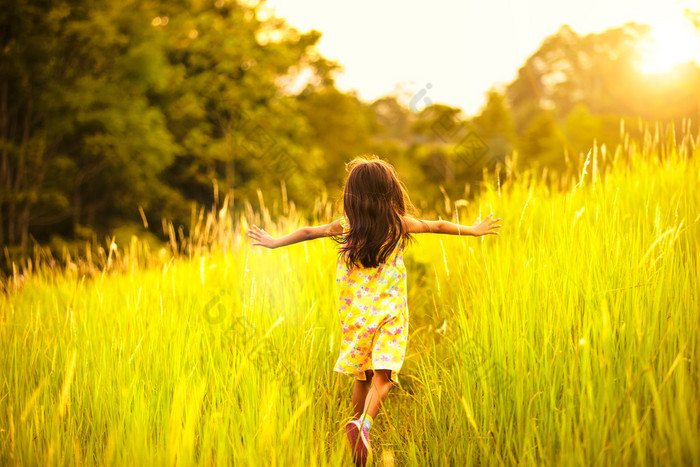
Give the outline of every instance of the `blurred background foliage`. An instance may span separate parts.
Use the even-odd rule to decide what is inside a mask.
[[[301,33],[281,19],[260,14],[260,7],[251,2],[182,0],[169,1],[5,1],[0,12],[0,240],[7,264],[27,254],[35,243],[55,248],[102,241],[108,234],[166,239],[166,218],[187,231],[195,205],[215,206],[228,194],[233,212],[242,209],[244,200],[259,201],[258,189],[268,202],[287,198],[301,212],[311,212],[318,197],[338,198],[344,177],[344,164],[359,154],[375,153],[395,164],[418,208],[427,213],[440,216],[443,197],[467,199],[477,194],[484,168],[504,167],[505,155],[515,156],[520,164],[555,173],[577,170],[595,141],[613,153],[623,134],[633,134],[649,123],[665,128],[690,124],[696,133],[700,99],[700,68],[692,61],[663,76],[638,72],[639,40],[649,33],[649,26],[634,23],[583,37],[565,25],[545,40],[520,69],[514,82],[489,90],[486,103],[476,116],[465,116],[460,109],[439,103],[412,110],[398,94],[367,103],[334,87],[334,75],[341,66],[317,53],[318,31]],[[657,138],[673,138],[672,131]]]

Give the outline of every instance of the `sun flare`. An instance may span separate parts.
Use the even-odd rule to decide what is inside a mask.
[[[652,26],[651,36],[639,44],[642,56],[637,68],[643,73],[652,74],[666,73],[672,70],[676,65],[692,61],[700,62],[700,39],[689,22],[683,18],[674,19],[666,18],[659,18]]]

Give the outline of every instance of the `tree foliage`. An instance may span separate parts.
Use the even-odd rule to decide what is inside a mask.
[[[316,31],[301,33],[281,19],[267,16],[258,6],[230,0],[122,1],[6,1],[0,12],[0,244],[27,253],[32,238],[43,244],[57,237],[78,241],[98,238],[121,226],[141,223],[141,207],[155,234],[162,218],[188,226],[192,203],[209,205],[215,201],[215,191],[234,194],[234,210],[243,199],[257,199],[257,189],[277,190],[284,181],[288,197],[302,209],[310,209],[320,193],[338,194],[344,176],[343,165],[358,154],[376,153],[393,161],[420,207],[433,206],[446,194],[457,198],[473,195],[484,166],[494,167],[516,149],[526,162],[565,171],[567,158],[587,152],[594,139],[611,147],[620,142],[620,118],[631,128],[637,119],[681,122],[685,118],[698,119],[700,96],[700,71],[695,63],[684,64],[662,78],[638,72],[639,42],[649,33],[649,26],[632,23],[600,33],[580,36],[566,25],[545,40],[506,87],[489,90],[485,106],[471,118],[457,108],[436,102],[415,113],[390,95],[369,103],[336,89],[333,78],[340,65],[321,56],[315,47],[322,35]]]

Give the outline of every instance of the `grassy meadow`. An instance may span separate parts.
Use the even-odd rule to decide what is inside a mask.
[[[502,218],[501,235],[482,238],[423,235],[405,251],[409,290],[410,337],[403,370],[372,430],[375,465],[700,465],[700,258],[700,162],[693,154],[700,138],[681,131],[670,143],[650,133],[615,150],[594,147],[567,177],[516,169],[512,157],[505,177],[488,176],[477,200],[444,200],[451,219],[466,224],[492,211]],[[0,297],[0,465],[351,465],[343,427],[351,415],[352,378],[333,372],[340,335],[335,288],[336,244],[327,238],[271,251],[249,246],[244,232],[249,224],[261,225],[274,235],[341,216],[328,201],[307,219],[286,203],[269,209],[257,201],[244,214],[232,215],[225,205],[193,217],[194,232],[186,239],[170,226],[172,246],[151,252],[141,240],[68,259],[61,270],[39,251],[28,269],[7,279]]]

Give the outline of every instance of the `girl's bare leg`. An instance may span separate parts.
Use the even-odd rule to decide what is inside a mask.
[[[382,404],[388,395],[389,391],[393,385],[393,383],[390,378],[391,372],[390,370],[376,370],[376,373],[371,381],[371,387],[368,392],[365,399],[364,409],[360,414],[360,418],[365,411],[374,419],[378,413]]]
[[[371,370],[367,370],[365,374],[366,376],[366,381],[355,380],[352,399],[353,403],[354,416],[353,419],[357,419],[362,416],[367,396],[371,386],[373,374]]]

